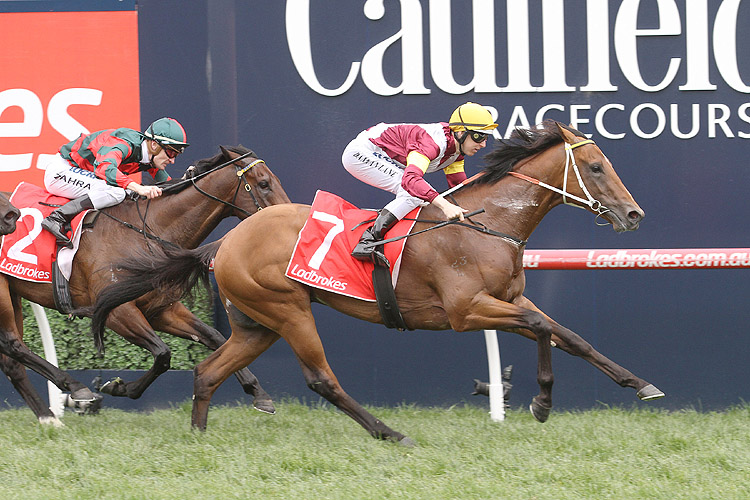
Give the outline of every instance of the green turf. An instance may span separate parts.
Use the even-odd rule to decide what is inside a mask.
[[[0,483],[2,499],[504,499],[697,499],[750,499],[750,405],[714,412],[681,411],[675,412],[613,408],[580,412],[553,412],[547,424],[538,424],[525,410],[511,410],[505,422],[491,422],[486,409],[478,406],[367,408],[387,424],[417,441],[414,449],[376,440],[350,419],[328,405],[304,405],[294,401],[282,401],[273,417],[243,406],[212,407],[206,433],[190,431],[190,403],[168,410],[140,413],[106,409],[95,417],[65,413],[65,428],[41,427],[28,409],[0,410]]]

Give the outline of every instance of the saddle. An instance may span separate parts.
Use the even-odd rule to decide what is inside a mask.
[[[405,240],[377,246],[392,265],[360,261],[351,257],[350,253],[359,240],[367,225],[374,220],[375,211],[360,209],[330,192],[317,191],[308,218],[300,233],[285,274],[290,278],[309,286],[367,301],[377,302],[384,323],[388,328],[408,329],[399,310],[394,291],[394,284],[397,280]],[[401,236],[409,234],[414,224],[419,207],[388,231],[389,236]]]

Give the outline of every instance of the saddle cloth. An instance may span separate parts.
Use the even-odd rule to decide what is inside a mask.
[[[55,260],[56,242],[55,237],[41,227],[41,221],[57,207],[44,204],[61,205],[69,201],[67,198],[52,195],[44,189],[29,183],[21,182],[16,188],[10,199],[11,203],[21,211],[21,216],[18,220],[16,232],[3,236],[0,245],[0,273],[33,282],[52,283],[52,264]],[[80,242],[82,222],[86,210],[76,216],[71,223],[73,230],[73,249],[63,248],[58,253],[58,265],[65,278],[69,280],[72,268],[72,262]]]
[[[355,227],[363,221],[374,220],[377,216],[377,211],[360,209],[334,194],[319,190],[316,194],[307,221],[300,232],[291,258],[286,271],[286,276],[307,285],[366,301],[376,301],[372,279],[373,263],[360,261],[350,256],[351,252],[366,228],[372,226],[371,222]],[[401,257],[406,238],[385,245],[385,255],[392,264],[391,271],[392,282],[395,289],[401,262]],[[419,215],[420,207],[411,212],[388,232],[386,237],[391,238],[408,234],[415,223],[414,219]]]

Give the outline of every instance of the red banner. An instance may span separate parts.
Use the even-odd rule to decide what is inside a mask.
[[[21,180],[43,186],[45,155],[55,155],[61,145],[74,139],[81,134],[108,128],[125,127],[140,129],[139,74],[137,13],[133,11],[103,12],[55,12],[5,13],[0,16],[0,31],[3,41],[0,47],[0,67],[2,71],[0,82],[0,190],[11,191]]]

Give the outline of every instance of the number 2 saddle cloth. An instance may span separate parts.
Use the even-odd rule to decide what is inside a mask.
[[[11,203],[21,211],[21,216],[18,220],[16,231],[2,237],[0,248],[0,273],[28,281],[52,283],[52,264],[55,260],[56,244],[55,237],[41,227],[41,221],[60,205],[67,203],[69,199],[50,194],[44,189],[33,184],[22,182],[16,188],[10,198]],[[73,230],[73,249],[62,248],[57,257],[60,270],[66,279],[70,279],[73,258],[80,242],[82,223],[86,210],[76,216],[71,223]]]
[[[360,209],[334,194],[319,190],[316,194],[307,220],[298,237],[295,248],[286,271],[286,276],[307,285],[340,294],[367,301],[376,301],[372,279],[373,263],[360,261],[350,255],[365,230],[377,216],[377,211]],[[385,245],[385,254],[391,264],[392,283],[395,288],[401,263],[401,257],[406,240],[406,238]],[[421,209],[417,207],[387,233],[387,239],[409,234]]]

